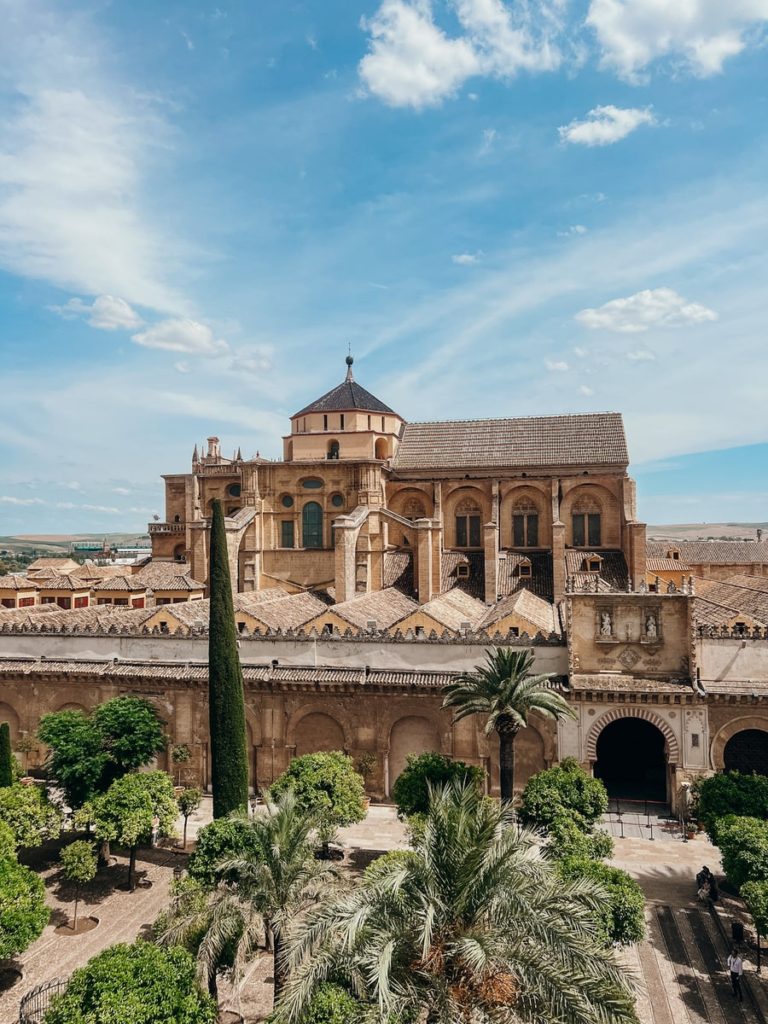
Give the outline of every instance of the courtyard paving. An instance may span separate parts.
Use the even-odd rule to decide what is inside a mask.
[[[646,814],[634,822],[624,813],[624,838],[616,838],[614,863],[636,877],[646,895],[647,940],[624,953],[627,965],[636,977],[641,1024],[742,1024],[747,1021],[768,1024],[768,987],[763,976],[757,974],[752,951],[745,950],[745,1002],[739,1005],[732,998],[726,965],[732,918],[745,920],[739,903],[725,894],[717,908],[711,911],[696,899],[694,876],[703,863],[719,874],[719,852],[702,836],[684,843],[676,824],[655,819],[652,843]],[[35,985],[59,977],[64,978],[107,945],[149,935],[151,925],[167,901],[173,870],[185,858],[165,848],[141,853],[139,865],[150,887],[141,886],[132,894],[115,888],[126,879],[126,860],[119,857],[115,866],[102,870],[81,904],[81,912],[100,918],[96,929],[74,937],[57,934],[55,928],[71,916],[72,894],[60,878],[53,850],[43,871],[54,915],[43,935],[18,961],[25,977],[0,997],[0,1023],[15,1024],[21,997]],[[382,851],[405,846],[405,832],[392,807],[373,805],[365,821],[341,832],[348,867],[358,871]],[[271,959],[262,957],[255,962],[238,1001],[231,993],[224,1003],[240,1009],[248,1023],[263,1019],[271,1003]],[[211,818],[209,800],[190,822],[190,838]],[[604,825],[617,836],[622,830],[614,814]]]

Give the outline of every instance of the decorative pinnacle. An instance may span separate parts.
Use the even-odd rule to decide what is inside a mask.
[[[348,354],[345,360],[347,367],[346,381],[353,381],[354,379],[352,368],[354,360],[351,354],[351,345],[350,345]]]

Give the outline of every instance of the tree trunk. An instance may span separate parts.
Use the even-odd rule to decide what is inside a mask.
[[[502,801],[512,801],[514,797],[514,774],[515,768],[514,745],[517,729],[503,728],[498,731],[499,741],[500,773],[500,791]]]
[[[187,831],[188,817],[186,816],[184,817],[183,840],[183,850],[186,850],[187,842]]]
[[[73,922],[73,931],[76,932],[77,924],[78,907],[79,895],[79,884],[75,889],[74,919]]]
[[[128,886],[129,891],[133,892],[136,886],[135,871],[136,864],[137,846],[131,846],[130,849]]]
[[[273,954],[274,966],[273,970],[274,982],[274,1005],[276,1005],[279,999],[287,979],[287,970],[284,961],[281,936],[279,930],[273,930]]]
[[[111,858],[110,844],[109,840],[104,840],[99,848],[98,862],[100,866],[108,866]],[[90,830],[90,824],[89,826],[89,832]]]

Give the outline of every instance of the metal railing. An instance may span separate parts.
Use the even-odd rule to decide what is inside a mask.
[[[59,978],[38,985],[33,988],[22,998],[19,1011],[18,1024],[42,1024],[43,1019],[54,997],[64,992],[68,984],[68,980]]]

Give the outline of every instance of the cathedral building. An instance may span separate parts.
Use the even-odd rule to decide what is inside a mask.
[[[226,515],[232,574],[240,593],[278,586],[295,591],[332,589],[337,604],[396,585],[424,605],[457,585],[490,607],[522,588],[553,604],[563,600],[567,577],[594,574],[617,586],[638,585],[646,576],[645,525],[637,521],[635,485],[627,472],[629,459],[621,416],[615,413],[481,420],[410,423],[355,381],[351,355],[343,382],[292,416],[280,461],[223,457],[218,438],[211,436],[202,455],[195,447],[190,473],[165,476],[166,522],[149,524],[154,559],[189,563],[194,579],[206,581],[211,502],[220,499]]]
[[[264,790],[299,753],[342,749],[354,757],[374,753],[371,795],[387,799],[408,755],[433,750],[483,767],[489,793],[498,793],[498,749],[478,719],[455,723],[441,707],[443,685],[481,664],[488,649],[502,645],[533,652],[535,671],[546,674],[573,706],[576,718],[556,725],[534,717],[516,739],[516,785],[566,755],[605,780],[611,795],[684,809],[688,789],[699,776],[727,767],[768,772],[768,542],[646,544],[645,527],[639,520],[621,415],[614,413],[411,423],[356,382],[350,356],[344,381],[292,416],[280,460],[223,456],[216,436],[194,452],[190,472],[165,476],[166,521],[149,524],[153,560],[100,579],[97,567],[39,565],[25,577],[0,577],[0,721],[9,721],[14,741],[34,738],[41,715],[67,707],[87,711],[112,696],[137,693],[155,704],[173,742],[190,746],[186,783],[210,786],[207,692],[208,565],[212,501],[223,502],[244,682],[251,786]],[[46,752],[39,745],[29,753],[30,765],[41,764]]]

